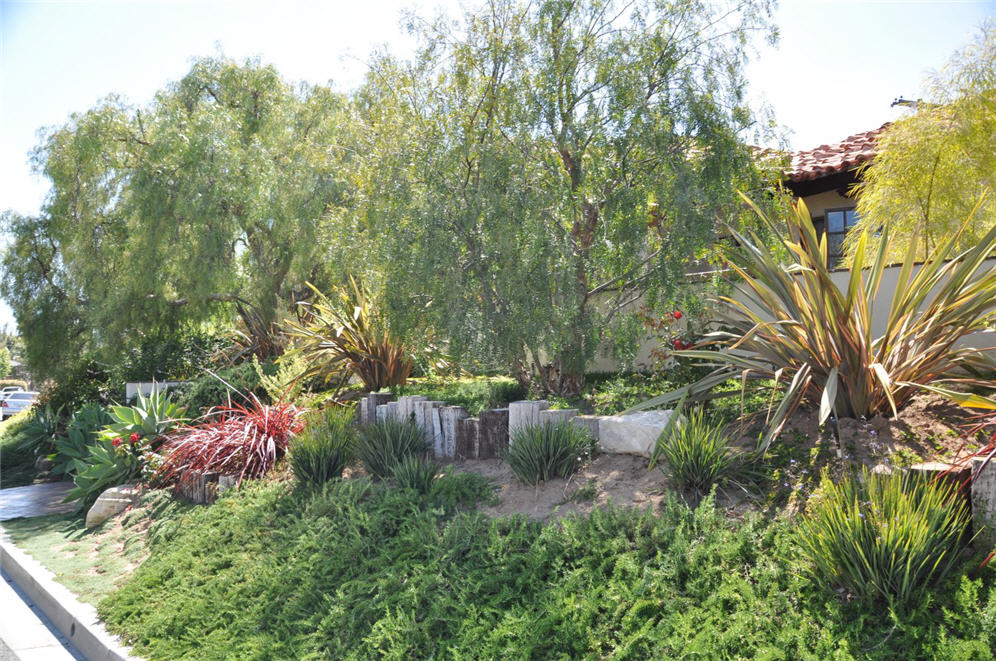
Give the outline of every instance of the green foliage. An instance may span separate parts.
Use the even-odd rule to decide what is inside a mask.
[[[705,2],[690,6],[638,0],[634,3],[597,0],[534,3],[498,0],[456,22],[443,19],[417,24],[419,47],[410,62],[379,56],[357,98],[357,110],[366,129],[357,148],[369,166],[358,170],[358,211],[337,228],[343,238],[333,243],[334,257],[351,264],[359,260],[378,275],[391,320],[411,338],[432,330],[448,340],[447,350],[457,360],[533,378],[539,390],[575,395],[604,330],[615,323],[625,304],[645,294],[651,306],[692,294],[682,288],[689,259],[712,256],[716,217],[742,213],[734,190],[755,187],[762,181],[746,143],[748,133],[761,125],[744,102],[744,44],[769,32],[770,3],[747,1],[730,11]]]
[[[0,346],[0,379],[4,379],[10,375],[12,368],[12,360],[10,352],[6,346]]]
[[[75,486],[68,491],[64,502],[78,501],[78,509],[84,512],[94,503],[99,495],[106,489],[123,484],[138,477],[143,467],[142,459],[135,453],[114,446],[111,440],[101,438],[91,445],[85,458],[76,460],[73,479]]]
[[[47,131],[33,156],[34,170],[51,182],[52,192],[36,218],[7,214],[5,227],[11,239],[0,266],[0,290],[13,309],[24,338],[28,363],[39,377],[60,378],[69,359],[93,349],[112,362],[148,336],[218,321],[228,324],[239,311],[260,315],[264,327],[282,315],[288,301],[296,300],[306,278],[326,286],[327,248],[322,230],[331,211],[343,202],[342,162],[350,152],[332,147],[342,140],[342,122],[348,115],[345,100],[325,86],[298,87],[282,79],[273,68],[252,60],[240,63],[220,57],[197,59],[183,78],[159,90],[150,104],[136,109],[117,96],[108,96],[94,108],[71,116],[64,125]]]
[[[97,440],[99,431],[114,420],[105,408],[97,404],[88,404],[75,412],[66,427],[65,434],[56,437],[54,444],[55,452],[48,457],[53,463],[52,472],[57,475],[73,474],[79,462],[85,460],[89,454],[90,448]]]
[[[59,433],[61,410],[52,408],[49,403],[43,407],[35,406],[31,408],[31,414],[29,419],[19,432],[21,440],[21,449],[32,451],[37,454],[47,454],[51,449]]]
[[[792,256],[787,262],[776,257],[753,233],[750,238],[730,229],[741,248],[729,261],[751,306],[725,297],[717,313],[727,329],[708,334],[701,344],[719,349],[680,351],[675,355],[709,361],[719,367],[694,384],[646,401],[639,408],[655,406],[687,396],[706,399],[729,394],[709,392],[730,378],[751,379],[764,378],[789,385],[760,444],[765,448],[778,435],[788,416],[803,401],[820,407],[819,423],[823,423],[833,412],[838,418],[894,414],[918,391],[914,385],[962,375],[966,371],[988,370],[984,350],[958,345],[960,339],[974,332],[988,330],[996,313],[996,273],[984,261],[996,251],[996,226],[968,250],[956,253],[957,233],[950,235],[921,267],[914,269],[913,252],[908,252],[890,292],[879,292],[888,259],[889,229],[884,230],[870,269],[851,268],[846,285],[837,287],[827,266],[827,237],[818,238],[805,204],[799,201],[777,229],[784,249]],[[873,336],[875,299],[879,296],[891,296],[891,303],[881,333]],[[863,264],[868,232],[860,237],[854,264]],[[963,379],[968,382],[986,386],[989,381]],[[774,229],[774,225],[755,207],[759,216]]]
[[[308,381],[301,376],[305,372],[307,364],[303,357],[297,354],[289,355],[285,354],[273,366],[272,374],[268,374],[266,368],[261,364],[256,356],[252,357],[251,362],[259,381],[260,387],[265,391],[269,401],[293,403],[300,398]]]
[[[350,458],[356,438],[355,417],[352,410],[339,406],[332,406],[313,413],[306,418],[304,428],[290,443],[289,461],[292,469],[299,482],[310,485],[321,485],[330,480],[341,477],[343,470]]]
[[[42,390],[40,400],[51,405],[54,410],[75,411],[90,403],[109,404],[112,397],[112,379],[108,371],[89,356],[76,357],[60,372],[62,376],[53,386]],[[114,386],[121,389],[114,394],[124,395],[124,383]]]
[[[223,339],[210,332],[194,328],[186,329],[168,329],[152,334],[138,330],[140,337],[123,352],[113,363],[112,378],[115,382],[184,380],[194,377],[209,358],[221,348]]]
[[[190,416],[195,417],[211,408],[228,405],[230,400],[232,403],[249,402],[255,396],[265,402],[269,401],[264,388],[260,382],[260,378],[252,363],[246,362],[230,368],[217,370],[212,373],[205,374],[182,385],[177,388],[177,405],[186,410]],[[272,372],[272,366],[263,366],[263,373]]]
[[[410,348],[392,334],[368,289],[350,278],[350,288],[337,288],[330,297],[313,288],[315,300],[301,305],[305,322],[287,321],[287,336],[291,339],[292,347],[288,353],[291,358],[303,358],[307,366],[300,377],[344,384],[352,374],[360,379],[366,389],[373,391],[405,383],[411,371],[413,364]]]
[[[683,489],[691,491],[700,497],[708,493],[714,485],[719,485],[736,478],[743,468],[743,457],[738,456],[729,445],[729,440],[722,426],[706,416],[700,406],[681,411],[680,421],[674,418],[676,424],[668,426],[657,441],[651,462],[655,463],[658,458],[663,461],[662,470],[671,482]]]
[[[844,601],[799,577],[785,559],[797,555],[790,521],[767,522],[750,513],[731,522],[707,498],[694,512],[676,499],[666,500],[657,512],[610,508],[597,510],[589,517],[566,517],[546,525],[522,517],[491,519],[475,511],[441,516],[437,494],[461,474],[444,477],[429,497],[363,480],[334,481],[321,490],[291,490],[280,484],[252,485],[178,517],[152,542],[149,556],[121,588],[98,606],[100,617],[147,659],[299,658],[574,659],[855,659],[887,661],[898,658],[990,659],[996,639],[996,593],[992,568],[975,581],[961,577],[901,618],[858,601]]]
[[[112,419],[99,434],[101,438],[109,441],[115,438],[127,439],[136,435],[140,439],[147,440],[155,450],[164,436],[180,426],[186,420],[180,417],[184,411],[172,400],[170,393],[155,388],[148,398],[139,391],[136,403],[132,406],[111,406],[110,411]]]
[[[399,487],[413,490],[421,494],[427,494],[432,491],[441,469],[440,465],[432,459],[421,455],[409,455],[404,457],[394,465],[391,475]]]
[[[522,481],[532,485],[555,478],[570,478],[591,455],[594,449],[594,443],[588,431],[567,421],[525,427],[512,434],[506,459],[511,469]]]
[[[384,479],[391,477],[396,464],[408,456],[422,455],[426,452],[427,446],[423,432],[411,421],[384,420],[366,426],[360,430],[355,452],[356,457],[362,462],[366,471],[377,478]]]
[[[814,582],[830,588],[840,588],[858,599],[886,603],[892,608],[904,610],[922,601],[931,587],[941,582],[955,567],[959,559],[960,539],[966,528],[969,516],[965,502],[950,483],[933,483],[918,475],[899,473],[887,476],[868,473],[865,468],[860,477],[834,481],[825,476],[798,529],[798,540],[806,561],[804,569]]]
[[[890,261],[901,262],[907,253],[914,253],[918,261],[926,261],[934,250],[953,234],[958,233],[957,248],[962,251],[978,243],[996,223],[996,196],[989,196],[975,213],[967,227],[961,228],[961,221],[971,215],[980,196],[994,185],[992,174],[996,169],[996,93],[996,23],[988,22],[966,48],[954,55],[945,67],[930,78],[924,98],[913,113],[890,124],[878,138],[876,157],[862,173],[862,183],[857,187],[858,231],[867,230],[872,233],[869,243],[874,249],[877,244],[876,232],[883,225],[889,228],[891,240],[887,248]],[[852,256],[857,248],[856,239],[845,244]]]
[[[414,381],[406,385],[392,387],[391,391],[398,397],[406,395],[422,395],[433,401],[443,401],[450,405],[460,406],[466,409],[470,415],[474,416],[484,410],[506,407],[509,402],[525,399],[526,394],[520,385],[512,379],[505,377],[471,377],[455,379],[423,379]]]
[[[7,488],[31,484],[36,473],[35,464],[36,457],[32,450],[23,447],[23,441],[21,433],[34,417],[35,409],[31,408],[21,411],[0,424],[0,488]]]

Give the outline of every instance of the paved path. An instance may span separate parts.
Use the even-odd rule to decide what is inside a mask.
[[[17,586],[3,571],[0,578],[0,661],[59,661],[86,660]],[[54,482],[0,490],[0,521],[22,517],[32,517],[71,511],[76,505],[62,502],[66,494],[74,485],[70,482]]]
[[[32,517],[73,511],[76,507],[75,503],[62,503],[67,493],[74,486],[72,482],[63,481],[38,484],[7,489],[0,489],[0,521],[23,517]]]
[[[6,575],[2,572],[0,585],[0,661],[14,660],[27,661],[86,661],[85,657],[80,654],[65,637],[61,635],[39,609],[33,604],[28,599]]]

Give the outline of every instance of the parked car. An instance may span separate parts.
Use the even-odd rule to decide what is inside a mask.
[[[10,394],[14,392],[20,392],[24,391],[24,388],[20,386],[7,386],[0,389],[0,400],[5,399],[6,395]]]
[[[17,391],[5,394],[0,402],[0,419],[6,419],[33,405],[36,401],[39,393],[26,391]]]

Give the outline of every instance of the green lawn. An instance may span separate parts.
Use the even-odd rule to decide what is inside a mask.
[[[147,554],[147,539],[151,525],[153,534],[163,525],[168,525],[170,520],[186,507],[175,503],[163,492],[156,492],[144,498],[140,506],[91,530],[87,530],[78,514],[63,514],[5,521],[2,525],[16,545],[20,547],[53,572],[57,581],[69,588],[84,602],[95,604],[109,595],[126,579]]]

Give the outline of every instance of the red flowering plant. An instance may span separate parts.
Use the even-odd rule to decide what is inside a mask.
[[[203,422],[182,428],[169,436],[159,451],[163,458],[151,481],[160,486],[177,486],[195,479],[199,473],[211,472],[237,476],[238,483],[247,478],[258,478],[268,472],[286,453],[290,439],[303,428],[302,416],[305,411],[290,404],[280,403],[268,406],[263,404],[254,396],[247,406],[235,405],[218,409]]]
[[[668,362],[672,357],[672,351],[678,351],[692,348],[696,343],[689,338],[690,325],[688,321],[680,323],[685,316],[684,312],[678,309],[659,315],[654,314],[646,307],[642,307],[639,314],[645,328],[658,340],[658,345],[651,351],[651,356],[657,363],[662,364]]]
[[[140,392],[133,406],[112,406],[109,411],[112,420],[98,434],[99,439],[110,444],[110,450],[121,466],[130,466],[128,480],[141,475],[147,477],[151,469],[155,468],[158,462],[156,451],[168,434],[180,426],[186,420],[181,417],[182,411],[165,392],[154,390],[147,398]]]

